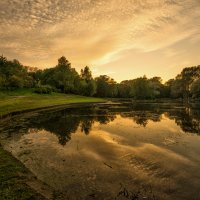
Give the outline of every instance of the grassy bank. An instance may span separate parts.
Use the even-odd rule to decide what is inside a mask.
[[[26,169],[24,165],[17,160],[9,153],[3,149],[0,144],[0,199],[5,200],[15,200],[21,199],[19,200],[36,199],[46,199],[40,195],[42,192],[38,190],[38,182],[32,174]],[[32,92],[32,90],[26,90],[22,89],[24,90],[10,91],[11,92],[5,91],[0,91],[0,118],[11,113],[26,111],[28,110],[53,106],[56,106],[73,103],[100,102],[104,102],[105,100],[99,98],[87,97],[75,95],[71,95],[58,93],[46,94],[37,94]],[[36,190],[29,186],[31,182],[33,185],[37,185]]]
[[[11,154],[7,152],[0,146],[0,199],[5,200],[15,200],[40,199],[46,199],[38,193],[29,186],[28,187],[28,182],[33,182],[35,178],[34,177],[24,166],[24,165],[14,158],[13,158]]]
[[[58,93],[46,94],[37,94],[32,92],[32,90],[19,90],[15,91],[5,92],[0,91],[0,116],[3,116],[13,112],[24,111],[32,109],[42,108],[44,107],[60,105],[72,103],[76,103],[97,102],[104,102],[105,100],[100,98],[88,97],[76,95]]]

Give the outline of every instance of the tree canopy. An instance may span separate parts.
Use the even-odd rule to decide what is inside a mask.
[[[0,90],[13,90],[19,88],[36,88],[36,92],[45,93],[53,91],[65,93],[71,93],[89,96],[107,97],[116,98],[152,99],[159,98],[181,98],[185,99],[192,98],[200,98],[200,65],[191,67],[184,68],[174,79],[170,79],[164,84],[161,77],[153,77],[149,79],[145,76],[129,80],[125,80],[120,83],[118,83],[112,78],[106,75],[101,75],[95,78],[92,76],[92,72],[88,66],[81,69],[80,74],[72,67],[70,62],[63,56],[59,58],[56,66],[54,67],[42,70],[35,67],[23,66],[17,59],[9,60],[2,55],[0,58]]]

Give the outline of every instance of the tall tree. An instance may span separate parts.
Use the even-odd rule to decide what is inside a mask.
[[[80,83],[81,93],[84,95],[89,96],[93,96],[96,92],[96,87],[97,89],[96,83],[93,79],[91,70],[90,69],[87,65],[84,69],[81,69],[81,73],[80,76],[81,80]]]
[[[162,85],[162,81],[161,77],[154,77],[150,79],[149,80],[149,84],[152,91],[152,97],[160,97],[161,95]]]
[[[113,81],[115,80],[106,75],[102,75],[100,76],[95,79],[97,84],[97,96],[104,97],[116,97],[118,94],[117,85],[115,81]]]
[[[87,66],[83,69],[81,69],[81,79],[83,79],[87,81],[93,80],[92,79],[92,73],[88,66]]]
[[[124,80],[126,81],[122,81],[119,85],[118,83],[118,96],[121,98],[129,98],[130,96],[130,92],[132,83],[131,82],[133,81],[128,80]]]
[[[48,69],[44,71],[43,80],[43,84],[48,84],[59,89],[63,92],[66,93],[70,93],[70,92],[74,93],[75,91],[75,86],[74,88],[75,82],[75,81],[79,75],[78,74],[74,68],[71,68],[71,64],[63,55],[62,57],[58,59],[58,63],[56,67]]]
[[[144,77],[138,78],[134,80],[133,81],[131,86],[130,95],[132,97],[136,99],[148,99],[153,97],[153,92],[148,80],[145,76]]]
[[[193,98],[200,98],[200,78],[198,79],[192,83],[191,88],[191,93]]]
[[[180,75],[179,74],[177,79],[182,79],[183,83],[183,97],[186,99],[190,98],[189,97],[190,91],[190,87],[193,81],[200,77],[200,66],[194,66],[196,67],[191,67],[185,68],[183,69]]]

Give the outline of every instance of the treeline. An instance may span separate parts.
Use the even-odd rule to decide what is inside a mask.
[[[161,77],[154,77],[149,79],[145,76],[135,79],[122,81],[121,83],[117,83],[114,79],[106,75],[102,75],[93,79],[91,70],[87,66],[81,70],[80,75],[71,65],[71,64],[64,56],[58,59],[58,63],[55,67],[42,70],[35,68],[22,65],[18,60],[7,60],[5,56],[0,56],[0,86],[1,90],[14,90],[18,88],[34,88],[34,91],[38,93],[46,93],[57,92],[78,94],[88,96],[108,97],[115,98],[124,98],[145,99],[168,98],[182,98],[186,99],[191,98],[200,98],[200,66],[184,68],[181,73],[176,76],[176,78],[170,80],[163,84]]]

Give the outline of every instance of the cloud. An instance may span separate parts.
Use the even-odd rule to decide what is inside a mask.
[[[66,1],[60,0],[0,0],[0,51],[10,57],[16,57],[27,64],[42,67],[53,66],[59,56],[64,55],[75,65],[79,67],[88,64],[98,65],[99,66],[114,61],[123,57],[122,53],[126,50],[133,50],[138,49],[143,52],[149,52],[170,47],[178,42],[183,41],[187,38],[195,43],[200,41],[200,15],[199,11],[200,7],[200,2],[197,0],[184,0],[180,1],[168,0],[108,0],[70,0]],[[167,52],[176,54],[173,49]],[[108,71],[115,71],[113,69]]]

